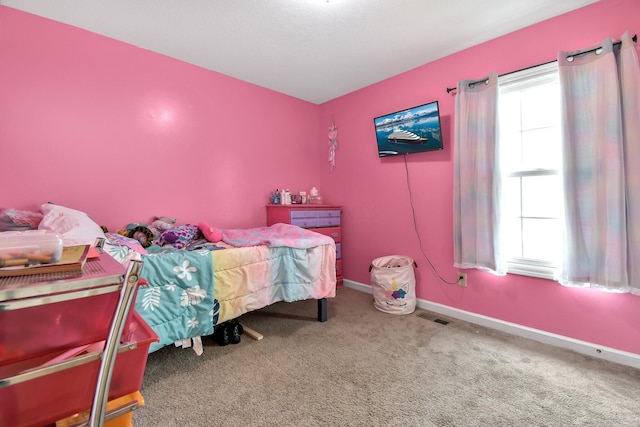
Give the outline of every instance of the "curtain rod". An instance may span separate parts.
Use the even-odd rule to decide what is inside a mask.
[[[526,70],[532,68],[552,63],[558,60],[553,60],[545,63],[540,64],[527,67],[499,75],[498,77],[502,77],[507,75]],[[582,55],[593,52],[601,48],[599,47],[595,48],[589,49],[582,51],[578,51],[571,56],[574,56]],[[484,82],[488,79],[484,78],[476,81],[469,82],[470,86],[471,85],[479,83]],[[457,89],[457,87],[453,87],[451,88],[446,88],[447,94]],[[632,42],[636,43],[638,38],[637,34],[632,37]],[[623,41],[620,40],[613,42],[613,46],[619,45]]]

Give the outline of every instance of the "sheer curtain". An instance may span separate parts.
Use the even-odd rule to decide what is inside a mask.
[[[628,276],[630,292],[640,295],[640,68],[635,44],[632,40],[629,31],[622,35],[619,51],[614,49],[616,53],[622,100],[623,147],[626,193],[627,221]]]
[[[497,73],[493,73],[485,80],[477,81],[461,80],[458,86],[455,109],[454,210],[454,265],[459,268],[476,268],[490,271],[497,274],[505,274],[506,270],[500,255],[500,201],[501,181],[499,164],[497,119],[498,115],[498,92]]]
[[[564,285],[603,288],[611,291],[640,293],[640,285],[637,281],[638,261],[638,225],[630,223],[631,218],[638,218],[638,142],[638,67],[637,54],[628,33],[621,43],[620,53],[616,56],[611,38],[607,39],[587,53],[571,52],[560,52],[558,62],[562,97],[564,214],[565,230],[562,264],[558,280]],[[629,279],[635,276],[634,286]]]

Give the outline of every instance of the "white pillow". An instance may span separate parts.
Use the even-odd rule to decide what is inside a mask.
[[[38,227],[40,229],[53,230],[62,236],[64,246],[80,245],[87,244],[94,245],[97,237],[105,238],[104,232],[86,213],[58,205],[46,203],[40,206],[44,216]]]

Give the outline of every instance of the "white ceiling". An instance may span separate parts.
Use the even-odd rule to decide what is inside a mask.
[[[62,22],[141,47],[317,104],[327,101],[477,44],[594,2],[597,0],[0,0],[0,4]]]

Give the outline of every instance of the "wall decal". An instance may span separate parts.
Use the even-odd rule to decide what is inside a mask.
[[[331,171],[333,171],[335,164],[335,158],[336,150],[338,146],[337,135],[337,128],[333,119],[332,119],[328,134],[329,140],[328,144],[329,146],[329,155],[328,160],[331,166]]]

